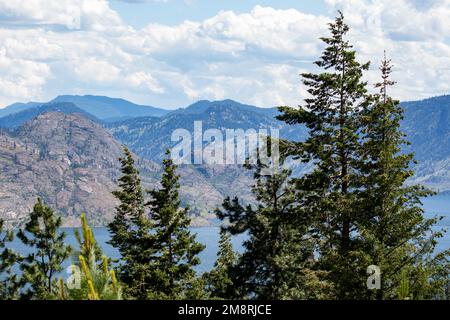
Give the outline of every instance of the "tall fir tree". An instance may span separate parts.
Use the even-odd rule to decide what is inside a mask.
[[[234,286],[230,272],[232,268],[237,262],[237,255],[233,250],[230,233],[221,228],[220,233],[218,252],[218,255],[215,263],[213,269],[203,275],[206,287],[206,291],[210,296],[211,298],[218,299],[228,299],[233,298],[233,288]]]
[[[283,168],[269,176],[260,175],[264,165],[258,161],[255,172],[255,183],[252,190],[258,203],[254,206],[250,205],[242,206],[238,198],[226,198],[222,204],[223,208],[216,211],[218,217],[228,223],[223,229],[233,235],[247,233],[249,238],[243,243],[244,251],[235,265],[231,267],[230,276],[234,287],[231,293],[233,298],[279,299],[294,299],[317,298],[325,297],[329,286],[322,278],[323,274],[314,270],[314,242],[310,228],[310,217],[307,213],[297,206],[298,197],[292,185],[288,181],[291,171]]]
[[[434,254],[436,239],[442,236],[442,231],[433,232],[431,228],[438,219],[425,219],[421,199],[433,193],[419,185],[407,185],[406,180],[415,174],[411,168],[413,154],[402,153],[402,146],[408,144],[399,124],[403,118],[403,111],[398,101],[391,98],[388,93],[389,88],[395,84],[390,78],[392,67],[389,60],[385,57],[380,65],[381,81],[375,85],[379,90],[372,102],[363,112],[362,118],[364,142],[361,148],[362,163],[361,168],[363,187],[359,195],[360,209],[366,216],[361,227],[361,235],[365,240],[372,264],[377,265],[381,271],[381,288],[369,294],[368,297],[381,299],[406,298],[432,298],[445,296],[444,288],[448,283],[449,271],[442,273],[448,266],[448,252]]]
[[[188,208],[182,208],[179,198],[179,177],[176,173],[176,166],[170,157],[169,149],[166,153],[167,158],[163,160],[164,171],[160,183],[160,188],[147,191],[151,199],[146,204],[150,211],[150,218],[154,224],[153,232],[158,250],[157,254],[153,257],[153,261],[150,267],[153,271],[152,289],[148,297],[152,299],[178,299],[191,297],[191,291],[197,290],[198,282],[193,267],[199,264],[200,260],[198,254],[204,249],[203,245],[196,242],[195,235],[191,233],[189,229],[190,221],[188,214]]]
[[[111,236],[109,244],[118,249],[121,255],[121,263],[119,267],[119,279],[125,286],[126,294],[131,297],[139,299],[146,299],[152,278],[153,270],[149,267],[157,249],[153,232],[152,234],[153,223],[145,212],[145,206],[144,197],[138,170],[135,166],[135,162],[131,153],[127,148],[124,148],[124,157],[120,158],[122,175],[119,180],[119,189],[112,193],[119,201],[113,221],[108,226]]]
[[[5,228],[4,221],[0,219],[0,250],[2,250],[0,254],[0,300],[10,300],[15,299],[19,297],[20,282],[16,272],[15,273],[13,267],[17,267],[17,264],[22,260],[21,256],[6,246],[14,239],[14,233],[10,230]]]
[[[64,243],[66,235],[60,228],[62,223],[61,217],[57,216],[52,209],[44,204],[39,197],[24,227],[17,232],[17,237],[32,251],[23,260],[20,265],[22,273],[21,283],[28,284],[21,293],[24,298],[39,299],[55,298],[56,290],[55,285],[57,273],[61,271],[63,262],[69,257],[72,248]]]
[[[361,249],[361,244],[358,238],[358,220],[362,217],[355,206],[357,189],[360,188],[359,169],[360,157],[358,153],[361,142],[360,133],[361,129],[360,118],[361,111],[370,103],[362,73],[369,68],[369,63],[362,64],[357,61],[355,51],[346,39],[349,28],[345,23],[343,15],[340,11],[334,22],[329,24],[330,36],[321,38],[326,46],[319,60],[314,63],[325,71],[317,74],[311,73],[302,74],[304,85],[308,87],[309,98],[305,99],[305,105],[298,108],[280,107],[281,115],[277,118],[291,124],[305,125],[309,131],[309,136],[306,141],[293,144],[286,155],[314,164],[313,170],[296,180],[297,188],[305,192],[304,208],[316,217],[315,224],[319,232],[321,241],[320,252],[322,269],[329,271],[329,279],[334,285],[336,297],[344,299],[360,296],[365,290],[365,282],[368,257]]]

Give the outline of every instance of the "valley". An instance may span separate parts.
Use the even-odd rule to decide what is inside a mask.
[[[160,108],[140,106],[121,99],[91,96],[60,96],[47,103],[16,104],[1,110],[0,127],[0,184],[0,217],[12,223],[19,223],[31,208],[37,196],[41,197],[64,216],[64,225],[68,227],[76,226],[80,212],[85,212],[94,225],[101,226],[110,221],[114,211],[115,200],[111,194],[119,174],[119,158],[122,153],[122,145],[128,146],[135,155],[145,188],[155,187],[160,175],[160,165],[166,149],[172,147],[171,134],[177,127],[193,132],[193,121],[202,121],[204,131],[216,127],[224,133],[226,129],[277,128],[281,138],[296,141],[306,138],[306,129],[298,126],[290,126],[274,118],[279,112],[274,108],[265,109],[239,103],[232,100],[214,101],[203,100],[186,107],[171,111]],[[405,114],[402,127],[411,143],[404,151],[415,153],[417,173],[410,182],[420,183],[438,192],[450,191],[450,96],[441,96],[420,101],[403,103]],[[253,182],[252,173],[238,165],[181,165],[178,169],[181,179],[181,198],[183,205],[189,205],[194,226],[209,226],[215,223],[214,210],[226,196],[238,196],[245,202],[252,203],[251,186]],[[294,174],[301,174],[308,166],[291,161]],[[128,112],[130,116],[126,119],[110,120]],[[98,112],[104,107],[107,112]]]

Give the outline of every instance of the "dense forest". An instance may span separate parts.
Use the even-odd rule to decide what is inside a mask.
[[[172,299],[450,299],[450,251],[434,252],[437,241],[443,232],[432,229],[438,218],[426,219],[421,205],[421,198],[434,195],[422,186],[405,183],[413,174],[414,155],[400,151],[408,143],[399,127],[404,113],[397,100],[390,96],[392,64],[385,54],[381,61],[379,82],[372,91],[363,79],[370,63],[359,63],[352,45],[345,39],[349,29],[341,12],[329,26],[330,36],[321,38],[325,45],[323,53],[315,63],[320,72],[301,75],[310,97],[298,108],[283,106],[277,118],[292,126],[304,125],[308,130],[308,139],[301,141],[280,140],[282,162],[273,175],[263,175],[262,170],[268,165],[261,162],[247,166],[254,174],[253,193],[258,204],[246,205],[238,198],[226,198],[215,213],[222,222],[218,255],[213,269],[202,274],[195,273],[194,267],[200,263],[199,254],[204,248],[190,231],[189,208],[182,206],[179,197],[179,177],[169,151],[163,162],[163,173],[158,187],[145,191],[131,152],[126,147],[120,161],[122,174],[113,195],[119,202],[112,221],[108,226],[111,235],[110,244],[120,252],[121,258],[116,262],[103,254],[85,217],[81,215],[82,227],[76,232],[79,248],[72,248],[65,243],[65,234],[60,229],[62,220],[54,211],[39,198],[25,224],[17,231],[8,230],[0,220],[0,299],[59,299],[63,300]],[[313,164],[310,172],[298,177],[282,164],[286,158]],[[243,254],[232,251],[231,236],[247,233]],[[30,249],[30,254],[24,256],[7,247],[15,236]],[[69,259],[73,262],[71,278],[63,280],[59,276],[63,262]]]

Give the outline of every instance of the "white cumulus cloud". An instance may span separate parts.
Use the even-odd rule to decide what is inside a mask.
[[[326,0],[330,10],[322,15],[307,14],[294,9],[283,10],[270,7],[256,6],[249,12],[222,11],[204,21],[185,21],[177,25],[150,24],[137,30],[126,24],[106,0],[10,0],[0,2],[0,104],[5,105],[16,101],[47,100],[58,94],[73,93],[103,94],[131,99],[141,103],[172,107],[184,106],[196,99],[220,99],[229,98],[264,106],[299,103],[307,95],[298,75],[302,72],[316,70],[312,63],[320,54],[324,44],[317,38],[328,35],[327,24],[339,8],[343,11],[351,28],[349,39],[354,44],[360,61],[372,60],[372,66],[367,78],[372,85],[378,78],[377,66],[385,49],[395,65],[394,76],[398,83],[394,93],[401,100],[410,100],[450,92],[450,0],[422,1],[394,0]]]

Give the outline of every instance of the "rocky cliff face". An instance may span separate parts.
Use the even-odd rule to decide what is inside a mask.
[[[69,226],[78,223],[80,213],[84,212],[94,224],[103,224],[110,219],[114,213],[115,200],[111,193],[115,188],[115,182],[120,174],[118,158],[122,155],[122,147],[101,126],[77,114],[65,114],[57,112],[43,113],[22,126],[14,134],[0,133],[0,216],[12,223],[19,221],[30,211],[38,196],[64,216],[65,225]],[[144,181],[147,186],[155,185],[158,167],[149,160],[138,160],[140,168],[144,173]]]
[[[113,217],[116,201],[111,193],[116,187],[116,182],[120,175],[120,165],[118,158],[122,156],[122,146],[99,124],[88,119],[84,115],[75,113],[46,112],[25,123],[12,133],[0,130],[0,217],[11,224],[20,223],[32,209],[37,197],[41,197],[44,201],[62,215],[65,226],[78,226],[80,213],[85,213],[90,221],[95,225],[105,225]],[[224,195],[213,186],[204,175],[200,174],[194,166],[184,166],[179,168],[181,186],[180,195],[183,205],[190,205],[193,225],[208,225],[214,216],[213,210],[223,201]],[[141,175],[144,189],[157,187],[161,172],[161,167],[150,160],[134,156]],[[238,193],[240,188],[234,188]]]

